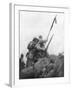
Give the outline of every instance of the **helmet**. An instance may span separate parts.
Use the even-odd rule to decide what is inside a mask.
[[[41,36],[40,34],[39,39],[42,39],[42,35]]]

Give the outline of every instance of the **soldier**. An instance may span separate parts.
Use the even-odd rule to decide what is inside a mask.
[[[33,49],[35,49],[35,45],[38,43],[39,39],[35,37],[35,39],[34,37],[32,41],[30,41],[30,42],[27,48],[28,48],[29,51]]]
[[[24,55],[22,53],[21,56],[19,60],[19,76],[20,74],[19,78],[21,75],[21,71],[25,68],[25,64],[23,60]]]
[[[24,55],[22,53],[21,56],[19,60],[20,72],[23,68],[24,70],[25,64],[23,60]]]
[[[39,40],[39,39],[35,37],[36,38],[32,38],[34,39],[29,43],[28,47],[27,47],[29,51],[28,51],[26,55],[27,59],[27,65],[25,66],[29,66],[33,65],[33,64],[35,61],[34,57],[36,56],[36,51],[37,53],[36,48],[37,47],[35,47]]]
[[[39,40],[36,44],[35,47],[37,52],[36,53],[34,58],[37,59],[38,58],[42,58],[46,56],[47,56],[46,51],[45,45],[46,45],[47,40],[43,40],[43,37],[40,35],[38,39]]]
[[[45,49],[45,45],[47,41],[48,40],[43,40],[43,38],[40,34],[39,39],[39,40],[35,47],[39,50],[43,50],[44,52]]]

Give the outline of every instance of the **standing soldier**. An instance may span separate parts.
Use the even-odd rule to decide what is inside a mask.
[[[45,46],[47,42],[47,40],[43,40],[43,38],[40,34],[39,39],[39,40],[35,47],[36,47],[36,48],[38,52],[37,51],[37,56],[39,56],[39,58],[44,58],[42,57],[48,56],[47,52],[45,52],[45,48],[46,50]]]
[[[47,42],[51,31],[53,27],[54,23],[57,23],[56,16],[57,18],[57,14],[54,18],[51,26],[46,40],[43,40],[42,36],[40,34],[39,38],[39,42],[36,44],[36,48],[40,50],[46,51],[47,53],[47,50],[53,37],[55,35],[53,34],[50,39],[50,40],[45,48],[45,45]]]

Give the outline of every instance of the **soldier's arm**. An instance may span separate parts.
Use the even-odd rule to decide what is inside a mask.
[[[47,39],[42,41],[45,43],[47,42]]]
[[[49,40],[46,39],[41,41],[39,42],[41,43],[45,43]]]
[[[45,50],[46,49],[42,47],[42,49],[38,43],[36,46],[37,49],[41,50]]]

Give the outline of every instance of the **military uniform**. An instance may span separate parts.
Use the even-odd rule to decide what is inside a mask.
[[[39,58],[42,58],[46,56],[45,47],[46,40],[41,40],[38,38],[34,38],[29,44],[27,48],[28,48],[29,51],[28,52],[26,55],[27,59],[27,66],[33,65],[33,64],[37,62]]]
[[[27,59],[27,65],[25,66],[32,66],[34,62],[37,62],[35,61],[36,59],[35,60],[36,56],[35,58],[37,50],[36,48],[37,47],[35,47],[39,40],[40,39],[35,38],[34,37],[32,41],[29,41],[31,42],[27,45],[29,46],[27,47],[29,51],[28,51],[26,55]]]

